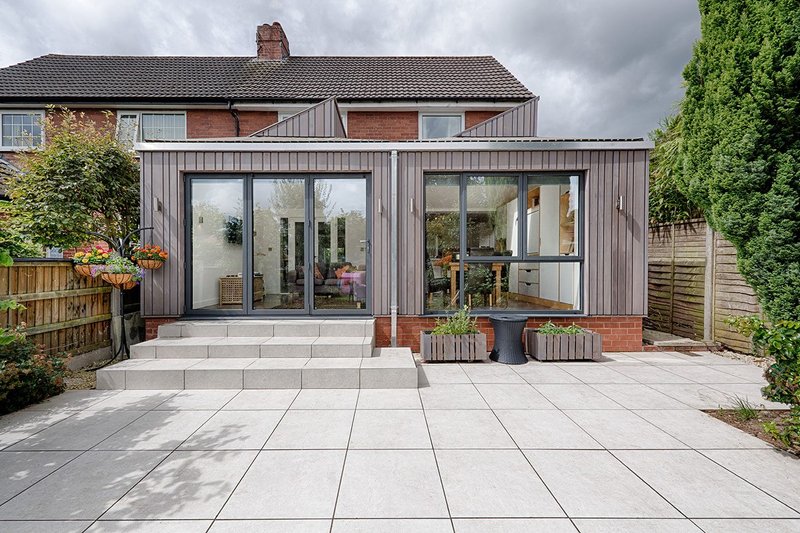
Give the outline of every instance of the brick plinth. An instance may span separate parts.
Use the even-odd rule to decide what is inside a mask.
[[[178,319],[175,317],[147,317],[144,319],[145,323],[145,340],[151,340],[157,338],[158,334],[158,328],[160,325],[174,322]]]
[[[559,318],[548,319],[544,318],[528,318],[527,327],[536,327],[549,320],[558,325],[569,325],[573,323],[601,334],[603,338],[603,350],[617,352],[642,351],[642,318],[635,316],[597,316],[593,317]],[[435,318],[427,317],[401,316],[398,319],[398,345],[411,347],[414,352],[419,351],[419,335],[420,331],[432,329],[436,322]],[[376,317],[375,334],[376,346],[381,347],[389,346],[391,339],[391,321],[389,316]],[[487,346],[493,346],[493,333],[488,317],[478,317],[478,326],[481,331],[487,334]]]

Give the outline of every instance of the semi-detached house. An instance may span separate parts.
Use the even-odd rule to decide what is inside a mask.
[[[15,151],[42,140],[38,122],[50,104],[70,107],[101,123],[108,109],[118,137],[140,153],[142,226],[154,228],[144,238],[168,249],[171,261],[146,277],[141,286],[143,315],[151,338],[160,325],[186,317],[211,320],[292,319],[375,317],[374,344],[418,347],[420,330],[429,329],[436,318],[468,304],[488,332],[487,315],[498,312],[524,314],[532,325],[546,320],[583,325],[603,333],[606,351],[638,350],[641,346],[641,320],[646,311],[647,178],[650,143],[639,139],[540,138],[537,134],[538,98],[493,57],[292,57],[284,30],[275,22],[257,27],[257,54],[252,57],[145,57],[48,55],[0,70],[1,157],[13,165]]]

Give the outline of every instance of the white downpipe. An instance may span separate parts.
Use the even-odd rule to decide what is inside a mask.
[[[392,150],[390,157],[390,174],[391,206],[389,214],[390,218],[390,303],[391,325],[391,346],[396,348],[397,344],[398,288],[398,254],[399,250],[398,233],[398,218],[399,214],[398,203],[398,150]]]

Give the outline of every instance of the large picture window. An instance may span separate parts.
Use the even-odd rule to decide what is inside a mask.
[[[8,112],[0,112],[0,148],[8,149],[25,148],[31,148],[36,147],[42,144],[42,123],[44,119],[43,112],[35,111],[12,111]]]
[[[574,174],[484,174],[426,174],[424,178],[425,192],[425,281],[424,285],[426,311],[430,313],[450,312],[466,304],[477,312],[514,311],[536,314],[580,312],[582,287],[581,196],[581,176]]]

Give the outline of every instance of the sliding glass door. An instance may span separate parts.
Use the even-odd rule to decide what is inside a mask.
[[[187,312],[197,314],[262,315],[343,314],[364,314],[369,312],[370,257],[369,224],[369,183],[365,176],[244,175],[211,177],[198,175],[187,177],[187,250],[191,260],[187,273]]]

